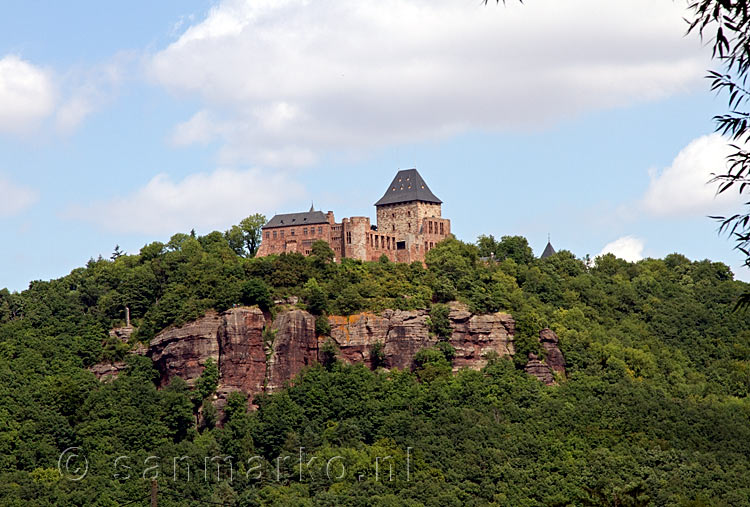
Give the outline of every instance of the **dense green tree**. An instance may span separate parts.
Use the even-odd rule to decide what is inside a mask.
[[[229,245],[236,254],[245,257],[254,257],[260,245],[262,238],[262,228],[267,221],[264,215],[256,213],[242,220],[239,225],[234,225],[224,234]]]

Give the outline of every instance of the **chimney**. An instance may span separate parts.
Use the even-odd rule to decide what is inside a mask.
[[[333,211],[327,211],[327,217],[328,223],[332,225],[335,223]]]

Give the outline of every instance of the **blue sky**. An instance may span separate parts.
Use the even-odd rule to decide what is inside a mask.
[[[742,258],[707,216],[738,208],[739,196],[713,199],[713,188],[703,183],[724,163],[725,141],[712,133],[711,116],[723,111],[724,101],[710,93],[703,76],[711,64],[706,49],[693,37],[683,37],[682,4],[671,0],[571,0],[563,6],[553,0],[501,7],[460,0],[385,0],[373,4],[320,0],[134,2],[120,6],[83,1],[55,4],[28,2],[10,4],[0,26],[0,288],[23,290],[31,280],[59,277],[97,255],[109,256],[116,244],[129,252],[177,232],[223,230],[255,211],[270,214],[308,209],[310,201],[338,216],[375,215],[373,206],[399,168],[417,167],[443,205],[458,238],[473,242],[479,234],[522,234],[540,254],[549,232],[556,248],[594,256],[605,250],[629,259],[663,256],[676,251],[693,258],[725,261],[741,279],[750,279],[741,267]]]

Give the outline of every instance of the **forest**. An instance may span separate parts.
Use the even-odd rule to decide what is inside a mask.
[[[481,236],[474,244],[448,238],[428,253],[425,263],[333,261],[333,253],[323,241],[315,244],[310,257],[290,253],[256,259],[233,230],[203,235],[177,233],[167,242],[146,244],[137,255],[116,251],[110,259],[97,258],[56,281],[33,281],[22,293],[0,290],[0,505],[85,506],[148,505],[152,478],[158,481],[159,505],[439,506],[482,505],[545,506],[750,505],[750,318],[735,303],[750,288],[721,263],[690,260],[679,254],[631,263],[609,255],[583,260],[564,250],[544,259],[536,258],[525,238]],[[218,371],[209,364],[193,389],[179,378],[162,390],[156,388],[157,373],[149,359],[128,352],[163,329],[200,317],[208,309],[224,310],[237,305],[257,305],[273,315],[276,300],[291,296],[314,315],[347,315],[364,310],[433,308],[437,327],[441,308],[447,301],[462,300],[474,312],[508,311],[516,320],[515,357],[492,357],[484,370],[451,372],[449,346],[421,352],[411,370],[370,369],[337,361],[334,349],[329,361],[309,367],[283,390],[249,399],[234,392],[221,413],[212,412],[211,400],[218,382]],[[530,351],[544,357],[536,337],[544,326],[555,330],[567,362],[567,377],[548,387],[522,371]],[[126,360],[128,369],[111,382],[99,382],[87,368],[101,361]],[[128,344],[111,338],[108,330],[124,323],[126,306],[137,330]],[[319,319],[318,333],[327,334],[325,319]]]

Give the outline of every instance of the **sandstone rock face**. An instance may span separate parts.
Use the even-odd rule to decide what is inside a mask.
[[[295,376],[305,367],[318,361],[318,340],[315,330],[315,318],[307,312],[299,310],[293,310],[281,314],[273,321],[272,328],[274,335],[273,343],[268,353],[266,380],[266,391],[272,392],[281,388],[286,381],[290,380]]]
[[[160,386],[166,386],[173,376],[179,376],[192,385],[202,372],[209,357],[219,362],[219,348],[217,340],[217,332],[222,322],[221,318],[215,311],[209,311],[201,318],[179,327],[167,328],[151,340],[147,354],[154,362],[161,375]]]
[[[373,367],[372,351],[376,343],[385,345],[390,327],[390,320],[383,316],[367,312],[349,316],[329,316],[329,322],[331,329],[331,337],[339,346],[341,354],[341,359],[349,363],[363,363],[369,368]]]
[[[347,317],[330,316],[331,336],[339,346],[342,360],[352,363],[364,362],[369,368],[373,366],[372,352],[376,343],[382,344],[385,357],[385,366],[389,368],[411,369],[415,354],[421,349],[435,345],[438,338],[430,335],[427,323],[428,313],[423,310],[402,311],[386,310],[380,315],[362,313]],[[491,350],[501,356],[514,354],[513,339],[516,324],[510,315],[501,313],[486,315],[474,315],[459,303],[451,303],[449,317],[453,331],[450,343],[456,350],[454,369],[466,367],[480,370],[487,362],[486,356]]]
[[[264,343],[263,330],[266,324],[265,318],[261,310],[256,307],[241,307],[228,310],[221,317],[221,324],[218,331],[218,343],[220,382],[222,388],[227,391],[240,390],[251,395],[262,392],[264,388],[266,375],[266,354]]]
[[[101,381],[106,381],[115,379],[119,374],[122,371],[127,367],[125,362],[117,361],[119,362],[107,363],[100,363],[92,366],[88,369]]]
[[[390,326],[384,345],[386,368],[412,369],[415,354],[421,349],[435,345],[438,341],[436,337],[429,335],[429,329],[427,323],[427,312],[419,310],[410,311],[392,310],[386,310],[383,315],[389,320]]]
[[[124,343],[128,342],[134,331],[134,326],[125,326],[123,327],[114,328],[109,331],[109,336],[118,339]]]
[[[559,338],[551,329],[547,328],[540,331],[540,342],[546,353],[545,361],[553,371],[565,375],[565,359],[558,347]]]
[[[539,360],[535,354],[531,353],[529,355],[529,359],[524,369],[526,373],[535,377],[539,380],[547,385],[551,385],[555,383],[554,377],[550,366]]]
[[[564,378],[566,373],[564,356],[558,347],[559,338],[551,329],[546,328],[540,331],[539,340],[542,347],[545,351],[545,362],[540,361],[535,354],[529,354],[529,360],[524,369],[527,373],[536,377],[541,381],[548,385],[555,384],[554,374],[556,373]]]
[[[220,315],[211,311],[196,321],[162,331],[151,342],[146,353],[153,361],[161,374],[160,386],[165,386],[176,375],[193,384],[203,371],[207,360],[212,357],[218,364],[220,376],[217,394],[219,403],[231,392],[238,390],[247,393],[251,399],[256,394],[278,390],[307,366],[319,361],[319,349],[323,339],[315,334],[315,318],[309,313],[296,309],[281,311],[271,323],[257,307],[240,307],[231,309]],[[373,367],[373,351],[377,343],[382,345],[383,365],[388,368],[411,369],[417,351],[437,344],[438,338],[430,335],[426,310],[387,310],[379,314],[365,312],[347,317],[330,315],[331,337],[339,346],[341,360]],[[473,315],[463,304],[451,303],[449,317],[453,331],[450,342],[455,349],[454,367],[479,369],[487,363],[487,354],[494,353],[500,356],[513,354],[514,320],[507,314]],[[100,378],[116,375],[125,366],[116,365],[98,365],[91,370]]]
[[[473,315],[461,303],[453,302],[450,306],[449,317],[453,331],[450,341],[456,352],[453,363],[454,371],[460,368],[480,369],[486,365],[488,355],[493,353],[499,356],[510,356],[514,354],[513,338],[515,331],[515,321],[508,313],[497,313],[482,315]]]

